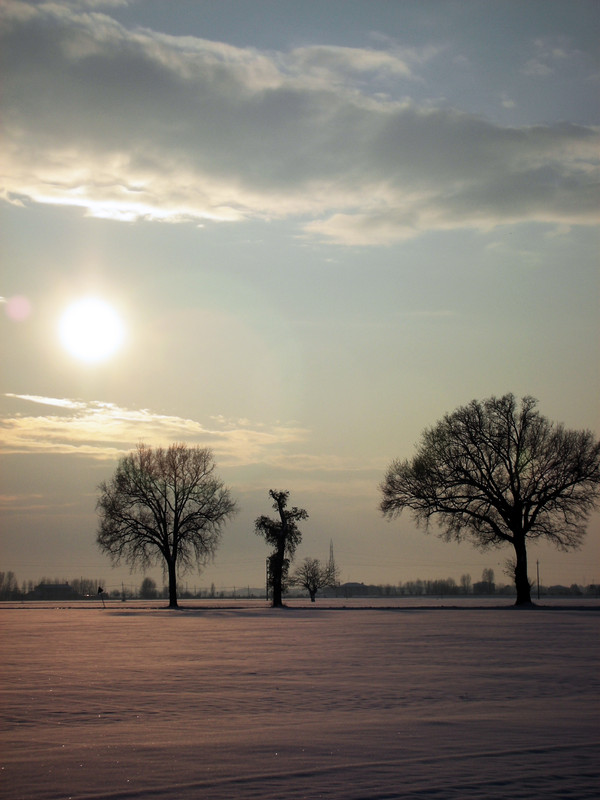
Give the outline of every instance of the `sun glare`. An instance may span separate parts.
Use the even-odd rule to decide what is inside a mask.
[[[122,321],[113,307],[105,301],[96,297],[86,297],[72,303],[63,314],[59,323],[59,337],[63,346],[72,356],[89,363],[102,361],[113,355],[119,348],[123,342],[125,335],[125,330]]]

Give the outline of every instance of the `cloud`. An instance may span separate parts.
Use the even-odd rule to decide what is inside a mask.
[[[532,47],[533,51],[533,57],[527,61],[523,69],[523,73],[531,77],[538,77],[545,78],[555,73],[558,63],[573,58],[579,58],[582,54],[577,51],[571,51],[566,37],[542,37],[534,39]]]
[[[353,81],[371,78],[382,80],[414,77],[412,64],[417,64],[431,57],[435,51],[421,51],[405,49],[396,49],[391,51],[320,45],[294,49],[288,57],[280,56],[280,63],[287,74],[295,77],[304,86],[309,85],[313,88],[321,88],[328,91],[334,86],[352,86]]]
[[[194,420],[156,413],[148,409],[129,409],[110,403],[28,395],[6,394],[6,398],[26,404],[30,403],[60,409],[60,414],[16,414],[4,416],[0,421],[1,440],[0,452],[6,454],[29,453],[45,453],[86,456],[102,460],[114,460],[130,450],[140,441],[157,446],[167,445],[174,441],[183,441],[191,445],[208,446],[214,451],[219,463],[224,466],[237,466],[277,459],[283,447],[303,440],[307,432],[291,424],[254,424],[247,420],[232,421],[219,418],[211,429]]]
[[[27,409],[30,404],[57,409],[60,413],[20,413],[6,414],[0,418],[0,456],[31,454],[90,458],[100,462],[117,460],[131,450],[141,441],[153,446],[167,446],[175,441],[210,448],[220,468],[226,468],[235,475],[236,485],[246,490],[264,490],[264,470],[275,471],[283,481],[293,480],[294,486],[318,493],[335,493],[345,496],[370,495],[384,466],[378,459],[351,458],[327,453],[296,452],[309,437],[309,431],[294,424],[277,422],[269,425],[244,419],[230,419],[221,415],[211,418],[209,427],[195,420],[157,413],[147,409],[127,409],[112,403],[10,393],[3,396]],[[0,507],[11,508],[39,502],[34,497],[0,496]]]
[[[22,514],[33,515],[46,514],[49,512],[55,513],[59,511],[71,510],[77,508],[77,501],[61,501],[56,498],[50,499],[45,495],[33,493],[23,493],[16,495],[0,495],[0,511],[4,514]]]
[[[127,30],[106,14],[81,10],[63,3],[35,4],[8,1],[0,31],[6,65],[3,78],[3,199],[17,204],[35,202],[76,206],[91,215],[126,220],[191,221],[296,218],[306,234],[344,245],[388,244],[433,230],[464,228],[488,230],[497,225],[533,221],[572,225],[597,224],[599,130],[579,125],[542,125],[526,128],[503,128],[466,113],[446,108],[432,109],[390,99],[389,87],[418,79],[419,65],[437,54],[429,48],[411,52],[382,41],[380,50],[323,46],[299,48],[286,52],[261,52],[188,36],[169,36],[145,29]],[[535,56],[541,64],[560,57],[558,45],[550,52],[542,41]]]
[[[86,407],[86,403],[65,398],[57,398],[35,395],[19,395],[12,393],[6,393],[4,396],[9,398],[36,403],[43,405],[47,405],[74,410],[84,409]]]

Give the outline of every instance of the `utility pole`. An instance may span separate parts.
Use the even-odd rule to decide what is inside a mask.
[[[540,597],[540,587],[539,566],[539,558],[536,562],[537,576],[537,598],[539,601]]]
[[[266,560],[266,599],[268,602],[269,598],[269,589],[270,567],[270,561],[268,557]]]

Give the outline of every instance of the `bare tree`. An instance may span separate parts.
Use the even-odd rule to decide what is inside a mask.
[[[289,581],[290,585],[303,587],[308,591],[311,601],[314,602],[317,594],[320,589],[331,586],[337,585],[337,569],[334,563],[332,567],[331,559],[327,564],[322,565],[318,559],[307,557],[299,567],[293,573]]]
[[[278,520],[263,515],[255,520],[255,532],[264,538],[268,544],[274,548],[268,560],[268,580],[272,593],[272,607],[282,606],[282,596],[289,569],[289,565],[294,556],[297,547],[301,541],[302,535],[298,529],[297,522],[308,518],[308,514],[305,510],[294,507],[288,510],[287,505],[290,491],[283,491],[269,490],[269,494],[273,501],[272,507],[278,512]]]
[[[123,560],[132,568],[147,568],[162,562],[168,575],[169,593],[169,608],[177,607],[177,576],[195,567],[201,569],[214,557],[225,522],[237,512],[229,491],[216,475],[212,452],[208,449],[178,444],[155,449],[140,443],[137,449],[120,460],[113,478],[99,486],[100,495],[97,504],[100,520],[97,542],[101,550],[108,554],[115,565]]]
[[[9,571],[7,572],[0,572],[0,599],[5,600],[15,598],[18,592],[18,584],[14,571]]]
[[[484,568],[482,575],[482,580],[487,586],[487,594],[493,594],[495,590],[495,577],[494,570],[490,568]]]
[[[142,582],[140,587],[139,594],[140,598],[145,599],[157,599],[158,593],[156,583],[153,579],[149,577],[145,577]]]
[[[412,511],[417,522],[428,526],[432,517],[436,516],[443,538],[459,540],[469,536],[478,547],[485,548],[511,544],[515,552],[515,581],[518,605],[531,603],[530,584],[527,572],[527,540],[546,538],[562,551],[578,547],[583,540],[589,515],[597,504],[600,488],[600,444],[590,431],[574,431],[549,421],[536,410],[536,400],[525,396],[519,406],[512,393],[502,397],[472,402],[446,416],[433,427],[424,431],[413,460],[392,462],[380,487],[382,492],[381,510],[386,517],[394,518],[407,508]]]

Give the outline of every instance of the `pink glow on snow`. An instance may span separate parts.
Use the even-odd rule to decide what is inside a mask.
[[[338,608],[301,604],[277,611],[253,602],[173,611],[147,605],[108,602],[105,611],[99,603],[55,607],[32,604],[0,606],[2,675],[3,683],[0,797],[15,800],[102,799],[215,800],[289,800],[466,799],[596,798],[599,778],[598,673],[600,607],[518,610],[511,608]]]

